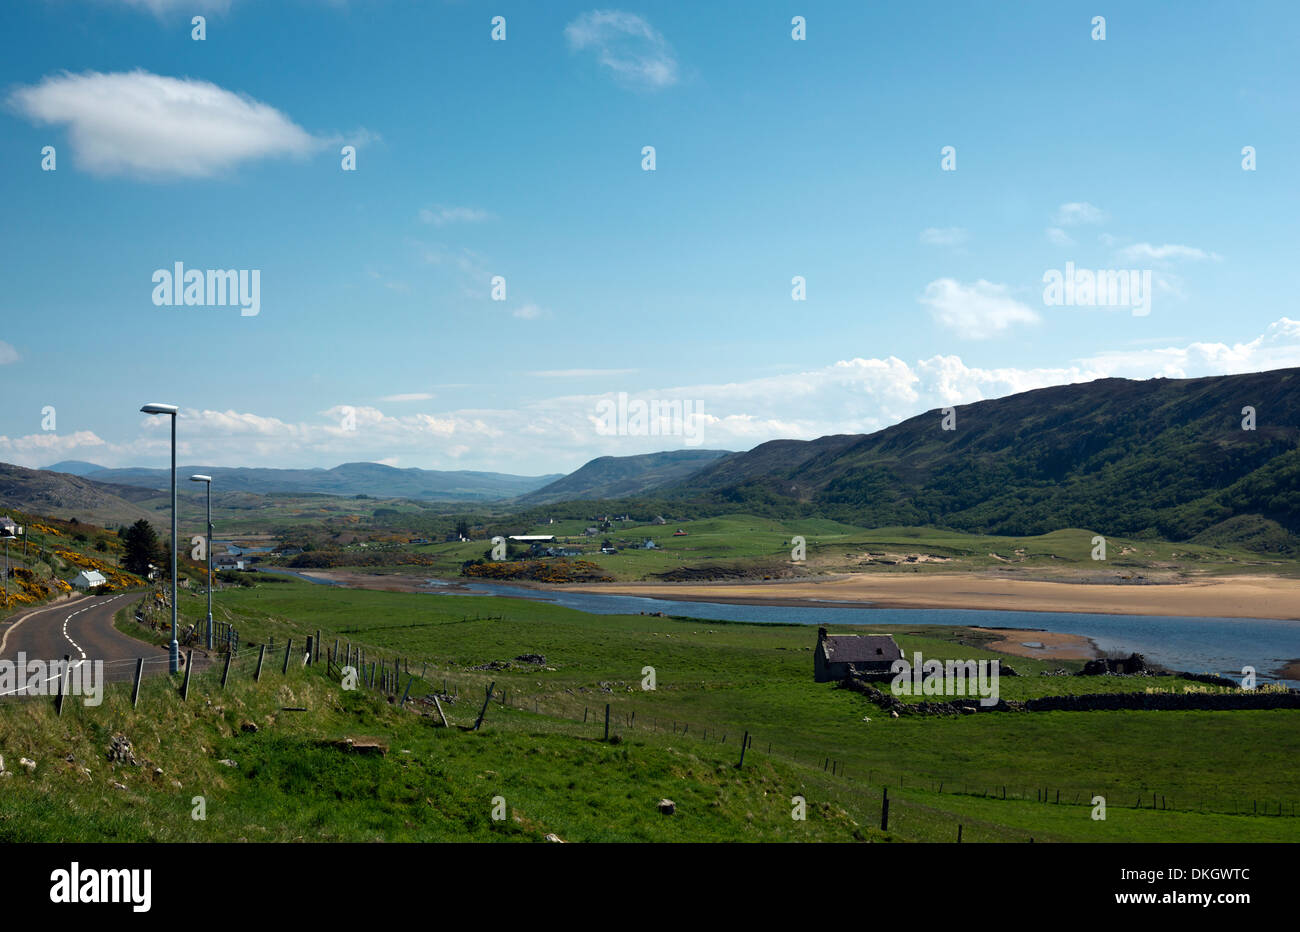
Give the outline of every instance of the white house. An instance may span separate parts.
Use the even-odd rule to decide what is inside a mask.
[[[76,588],[83,589],[88,589],[104,585],[107,581],[105,577],[97,571],[93,570],[82,570],[69,583]]]

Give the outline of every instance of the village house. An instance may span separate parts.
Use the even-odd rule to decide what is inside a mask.
[[[80,589],[89,589],[104,585],[107,579],[100,573],[94,570],[81,570],[69,583],[74,587]]]
[[[817,643],[814,654],[814,677],[817,682],[839,681],[850,675],[868,673],[874,674],[889,673],[893,662],[902,658],[901,651],[891,635],[846,635],[828,636],[826,627],[819,627]]]
[[[8,516],[0,516],[0,537],[12,537],[20,535],[22,528]]]

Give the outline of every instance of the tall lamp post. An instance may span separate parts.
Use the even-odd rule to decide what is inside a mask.
[[[172,626],[172,636],[169,648],[169,672],[175,675],[179,670],[179,646],[177,636],[177,604],[178,596],[177,573],[177,550],[178,544],[177,513],[176,462],[176,422],[178,414],[177,406],[168,404],[150,403],[141,407],[141,412],[153,415],[169,415],[171,419],[171,490],[172,500],[171,517],[172,523],[171,532],[170,557],[172,592],[171,604]]]
[[[206,648],[211,651],[213,644],[212,589],[213,584],[212,569],[212,532],[213,528],[211,520],[211,489],[212,477],[204,475],[195,475],[190,477],[191,481],[205,483],[207,494],[207,515],[205,537],[205,548],[207,556],[207,603]]]
[[[7,587],[7,581],[9,577],[9,571],[8,548],[9,542],[16,539],[16,535],[23,535],[23,527],[15,527],[11,530],[6,529],[6,534],[3,538],[5,542],[4,595],[7,603],[8,598]]]

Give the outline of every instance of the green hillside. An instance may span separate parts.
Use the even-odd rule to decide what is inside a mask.
[[[1067,527],[1088,527],[1109,535],[1224,544],[1272,552],[1292,552],[1300,541],[1300,369],[1185,380],[1104,380],[1042,389],[957,407],[955,430],[943,430],[941,411],[928,412],[867,436],[829,436],[813,441],[776,441],[720,461],[661,493],[691,510],[740,511],[777,516],[816,515],[866,526],[923,525],[1002,535],[1036,535]],[[1242,429],[1244,407],[1256,409],[1256,430]]]

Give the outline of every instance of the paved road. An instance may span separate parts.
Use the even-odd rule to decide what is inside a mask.
[[[167,672],[167,649],[150,645],[120,632],[113,627],[113,614],[138,597],[138,592],[108,596],[82,596],[28,612],[0,628],[0,659],[15,660],[19,652],[25,653],[28,660],[59,660],[68,655],[74,663],[80,660],[103,660],[105,678],[110,681],[133,679],[136,658],[145,657],[145,673]]]

